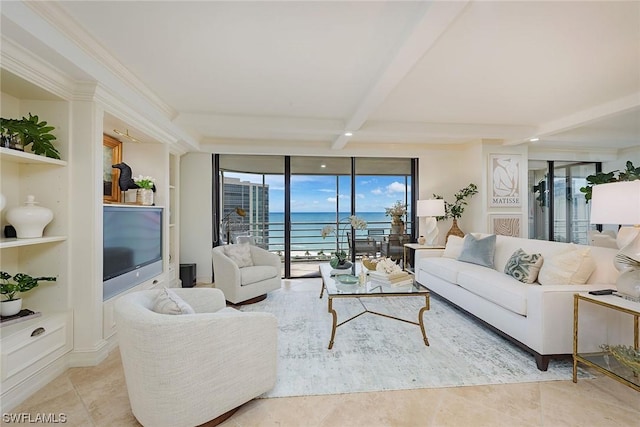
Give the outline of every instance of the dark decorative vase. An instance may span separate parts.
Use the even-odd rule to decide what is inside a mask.
[[[450,235],[452,235],[460,237],[464,237],[465,233],[458,227],[457,220],[455,217],[453,220],[452,226],[448,232],[447,232],[445,241],[447,241]]]
[[[347,269],[351,268],[352,264],[350,261],[340,259],[336,257],[332,257],[334,258],[331,258],[330,263],[331,267],[335,269]]]

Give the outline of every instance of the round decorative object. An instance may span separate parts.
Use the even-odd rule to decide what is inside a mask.
[[[6,215],[7,220],[16,230],[17,238],[37,238],[42,237],[44,228],[53,220],[53,214],[51,210],[45,207],[37,206],[34,195],[28,195],[24,206],[9,209]]]
[[[5,317],[12,316],[17,314],[21,311],[22,307],[22,299],[20,298],[10,300],[4,300],[0,302],[0,316]]]
[[[366,269],[374,271],[376,270],[377,260],[368,258],[363,258],[362,261],[362,263]]]
[[[347,269],[351,268],[352,264],[350,261],[346,261],[346,260],[342,263],[340,263],[340,261],[337,257],[333,257],[332,259],[331,257],[330,263],[331,267],[335,269]]]
[[[136,198],[136,203],[142,205],[148,206],[152,206],[154,203],[154,195],[153,190],[149,189],[145,189],[139,188],[141,189],[137,189]]]
[[[424,245],[426,242],[426,238],[424,236],[420,236],[418,239],[418,243],[421,245]]]

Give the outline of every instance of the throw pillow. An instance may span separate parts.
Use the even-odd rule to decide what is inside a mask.
[[[240,268],[252,266],[254,265],[251,255],[250,245],[247,242],[242,244],[233,244],[225,246],[225,254],[239,266]]]
[[[586,283],[589,277],[596,268],[596,264],[591,256],[589,247],[579,248],[572,244],[569,249],[545,260],[539,273],[538,282],[542,285],[555,285],[582,284]]]
[[[460,261],[476,264],[491,268],[494,268],[494,259],[496,239],[496,235],[492,235],[481,238],[477,238],[471,234],[467,234],[464,239],[462,251],[458,259]]]
[[[538,276],[538,274],[543,263],[543,257],[540,253],[532,254],[528,254],[521,248],[514,252],[506,264],[504,272],[507,274],[524,283],[530,284],[535,282]]]
[[[173,291],[165,287],[157,296],[154,303],[153,311],[157,313],[174,315],[185,314],[195,314],[194,309]]]
[[[447,240],[444,252],[443,251],[442,257],[458,259],[462,251],[463,244],[464,238],[458,236],[450,235]]]

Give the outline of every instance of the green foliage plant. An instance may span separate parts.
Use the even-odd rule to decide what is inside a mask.
[[[585,193],[585,201],[588,202],[592,199],[592,186],[600,184],[627,181],[632,181],[640,179],[640,167],[635,167],[631,161],[626,161],[626,169],[622,172],[618,170],[612,171],[607,173],[601,172],[587,176],[586,179],[588,185],[584,187],[580,188],[580,192]]]
[[[437,217],[436,220],[444,220],[449,218],[460,219],[469,200],[474,195],[478,193],[477,185],[470,183],[469,185],[461,189],[454,195],[455,201],[452,203],[445,201],[445,215],[441,217]],[[433,197],[437,199],[443,199],[442,195],[433,194]]]
[[[40,281],[56,281],[56,277],[32,277],[24,273],[18,273],[13,276],[4,271],[0,271],[0,294],[5,295],[7,301],[15,300],[17,292],[24,293],[38,286]]]
[[[57,138],[51,132],[56,128],[48,125],[46,121],[39,121],[39,116],[29,113],[29,117],[24,117],[21,119],[10,119],[0,118],[0,127],[4,135],[12,135],[17,134],[22,141],[25,148],[32,143],[31,151],[35,154],[44,156],[56,159],[60,159],[60,155],[52,142]]]

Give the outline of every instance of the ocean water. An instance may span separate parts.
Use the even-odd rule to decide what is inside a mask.
[[[309,251],[312,256],[322,251],[327,254],[336,250],[336,235],[331,235],[324,239],[321,234],[323,227],[335,224],[336,214],[329,212],[302,212],[291,214],[292,227],[291,236],[291,251]],[[264,233],[268,235],[269,250],[273,251],[284,250],[284,213],[273,212],[269,213],[269,230]],[[383,229],[385,234],[389,235],[392,218],[385,216],[384,212],[366,212],[356,215],[367,222],[367,230],[356,230],[356,237],[366,237],[369,229]],[[351,231],[348,219],[350,213],[340,213],[340,230],[341,248],[348,252],[348,245],[346,241],[346,231]]]

